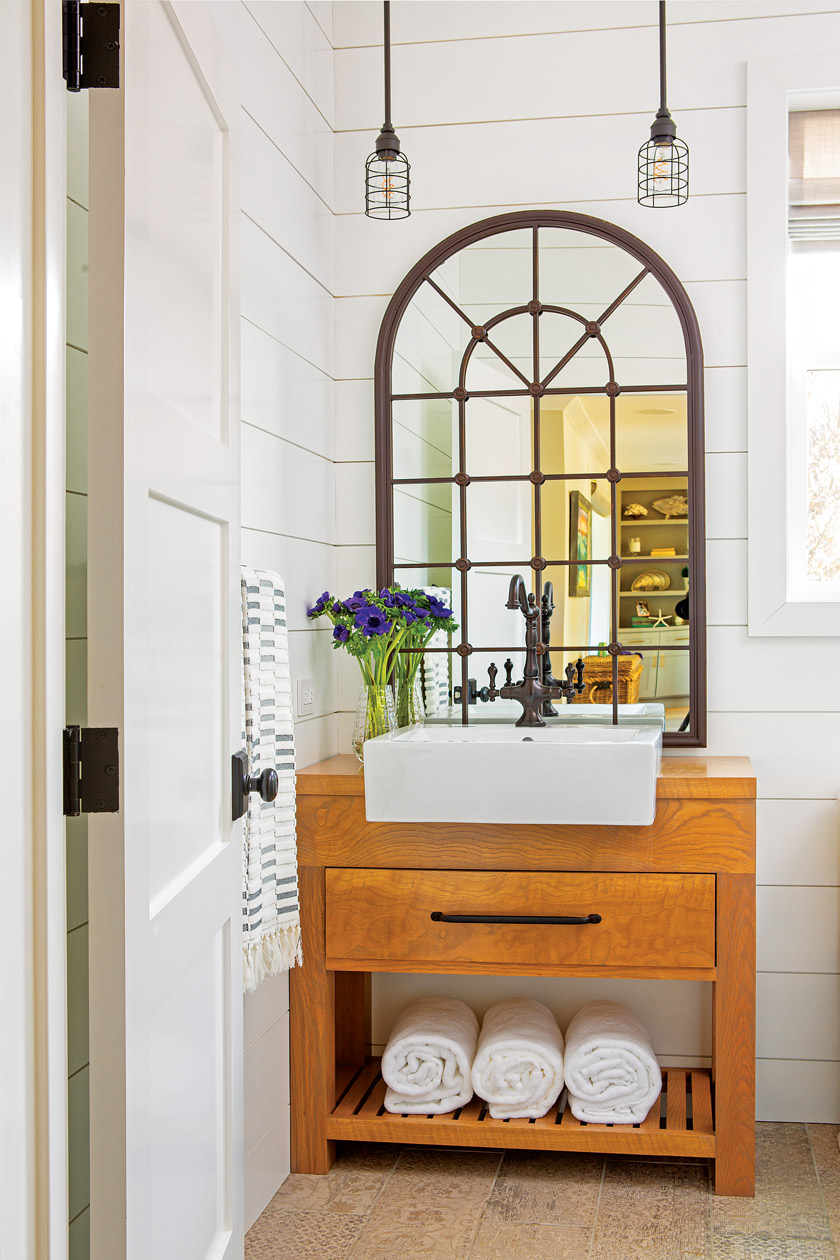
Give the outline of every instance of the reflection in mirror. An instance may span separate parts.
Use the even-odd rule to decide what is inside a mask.
[[[447,399],[423,399],[407,401],[396,400],[392,403],[393,473],[395,478],[429,479],[441,477],[450,478],[457,472],[458,452],[458,426],[457,405]]]
[[[464,406],[465,428],[465,471],[473,478],[485,476],[528,476],[532,470],[532,410],[530,397],[508,398],[483,398],[471,396]],[[494,370],[487,368],[482,373],[486,378]]]
[[[497,686],[504,685],[504,661],[510,657],[514,684],[524,675],[524,620],[505,606],[511,577],[519,572],[537,600],[550,590],[554,607],[546,624],[552,676],[558,680],[582,657],[582,686],[573,703],[557,700],[548,721],[663,721],[668,732],[688,730],[691,646],[702,652],[702,626],[692,644],[689,633],[690,537],[697,537],[690,505],[702,484],[702,468],[690,468],[690,416],[698,417],[700,345],[696,339],[688,378],[684,327],[694,319],[686,300],[679,314],[655,256],[625,247],[591,229],[540,225],[498,231],[453,252],[419,281],[395,326],[386,414],[394,479],[388,486],[389,565],[401,586],[445,589],[460,627],[446,653],[429,653],[427,714],[450,715],[465,679],[474,679],[479,698],[468,706],[469,721],[516,719],[516,702],[481,702],[491,660],[498,667]],[[702,596],[702,558],[698,557],[698,589]],[[499,660],[488,649],[504,649]]]
[[[468,317],[470,326],[483,325],[501,311],[527,304],[533,293],[533,231],[524,227],[485,238],[461,250],[432,273],[432,280],[445,291]],[[484,351],[480,357],[489,357]]]
[[[679,317],[664,289],[652,275],[647,275],[620,306],[602,323],[602,332],[612,355],[616,379],[624,386],[649,384],[683,386],[686,380],[685,344]]]
[[[396,395],[451,391],[458,378],[453,365],[459,362],[469,338],[469,328],[440,294],[425,282],[411,300],[403,317],[394,347],[392,393]]]
[[[395,564],[407,563],[414,564],[422,563],[434,566],[451,564],[457,557],[457,524],[453,531],[453,517],[457,521],[457,490],[450,482],[442,483],[426,483],[404,486],[394,486],[393,496],[394,544]]]
[[[616,423],[616,466],[624,473],[686,473],[688,466],[688,440],[686,394],[658,392],[653,394],[633,393],[619,395],[615,401]],[[592,405],[594,400],[586,399],[591,412],[602,416],[600,423],[608,429],[609,419],[608,399],[603,400],[600,412]]]

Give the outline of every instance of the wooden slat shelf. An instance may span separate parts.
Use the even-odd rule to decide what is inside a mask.
[[[474,1147],[591,1151],[615,1153],[712,1158],[715,1154],[710,1071],[697,1068],[663,1068],[663,1090],[659,1101],[640,1125],[582,1124],[566,1106],[560,1113],[556,1105],[539,1120],[493,1120],[483,1102],[476,1097],[459,1111],[439,1116],[396,1116],[384,1111],[385,1084],[381,1076],[379,1058],[372,1058],[347,1082],[346,1068],[336,1075],[345,1088],[327,1121],[328,1139]]]

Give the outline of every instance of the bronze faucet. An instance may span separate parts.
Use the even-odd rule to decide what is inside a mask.
[[[511,610],[519,607],[525,619],[526,627],[525,643],[526,659],[523,679],[518,684],[510,684],[511,669],[507,669],[507,684],[498,690],[495,686],[496,664],[489,666],[490,687],[485,689],[488,700],[493,701],[498,697],[515,700],[522,705],[523,711],[516,727],[545,727],[541,712],[546,702],[566,698],[570,703],[584,688],[582,659],[566,666],[566,682],[543,681],[540,657],[545,655],[546,645],[540,640],[541,609],[537,606],[535,594],[527,593],[523,577],[516,573],[511,579],[506,607]]]

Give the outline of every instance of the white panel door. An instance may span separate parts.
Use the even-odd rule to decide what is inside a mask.
[[[121,813],[90,818],[91,1098],[91,1240],[93,1260],[235,1260],[243,1251],[242,1164],[241,823],[231,823],[230,757],[240,744],[239,462],[236,124],[238,111],[217,32],[205,4],[130,0],[123,4],[121,90],[91,92],[89,427],[89,724],[119,727],[122,764]]]

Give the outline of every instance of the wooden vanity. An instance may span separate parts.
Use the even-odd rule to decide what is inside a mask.
[[[664,757],[657,787],[657,815],[651,827],[371,823],[364,816],[364,779],[354,756],[338,756],[299,772],[297,783],[298,850],[304,967],[290,972],[293,1171],[325,1174],[337,1139],[503,1148],[591,1151],[714,1158],[716,1194],[750,1196],[754,1194],[755,778],[746,758]],[[663,1068],[663,1100],[640,1126],[581,1124],[567,1110],[536,1120],[492,1120],[478,1098],[453,1115],[398,1117],[383,1111],[384,1088],[377,1059],[369,1058],[371,972],[622,977],[713,981],[714,989],[712,1068]],[[579,926],[454,924],[432,921],[432,912],[494,915],[600,914],[601,922]]]

